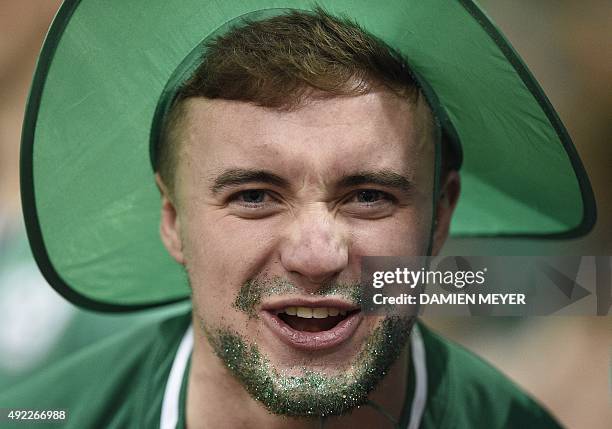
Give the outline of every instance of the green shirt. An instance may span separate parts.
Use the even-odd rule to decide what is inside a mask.
[[[102,341],[74,355],[0,396],[0,408],[38,410],[67,410],[67,419],[51,426],[73,428],[158,428],[162,419],[172,427],[184,427],[185,390],[192,344],[191,314],[187,312]],[[465,349],[442,338],[419,323],[411,338],[411,352],[412,368],[401,424],[402,428],[446,429],[457,428],[539,428],[560,428],[547,412],[498,371]]]

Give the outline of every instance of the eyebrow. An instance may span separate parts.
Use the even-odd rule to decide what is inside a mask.
[[[364,171],[343,177],[337,184],[340,187],[344,187],[346,188],[372,184],[396,189],[408,195],[414,191],[415,187],[414,183],[406,177],[391,170],[381,170],[379,171]]]
[[[235,168],[226,170],[216,177],[211,187],[213,194],[216,194],[225,188],[254,182],[265,183],[281,187],[289,187],[288,181],[281,177],[275,174],[265,170],[256,170]]]

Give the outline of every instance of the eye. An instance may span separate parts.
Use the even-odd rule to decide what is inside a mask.
[[[237,192],[230,196],[227,201],[230,212],[234,215],[244,219],[262,219],[280,212],[283,206],[279,195],[271,191],[264,189],[245,189],[245,190]]]
[[[395,201],[394,197],[388,193],[380,190],[372,189],[361,189],[355,191],[350,195],[346,201],[349,204],[368,207],[372,207],[387,204]]]
[[[384,191],[373,189],[360,189],[351,193],[344,202],[343,209],[345,213],[359,218],[370,219],[377,219],[392,215],[396,210],[398,200],[392,195]]]
[[[381,191],[370,189],[362,190],[357,191],[356,196],[357,202],[369,204],[372,204],[384,199],[388,198],[387,194]]]
[[[271,191],[263,189],[247,189],[235,193],[228,198],[227,203],[232,212],[238,216],[253,219],[267,216],[276,213],[282,207],[278,195]]]
[[[264,190],[252,189],[254,190],[250,190],[239,192],[236,196],[236,200],[249,204],[260,204],[264,202],[267,194]]]

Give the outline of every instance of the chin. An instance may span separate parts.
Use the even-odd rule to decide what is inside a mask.
[[[300,345],[294,346],[269,330],[285,328],[271,328],[266,325],[277,321],[263,322],[264,326],[255,340],[249,336],[230,329],[220,329],[209,333],[209,341],[219,358],[255,400],[260,401],[267,410],[275,414],[299,417],[341,415],[367,402],[368,396],[385,376],[402,351],[407,342],[414,319],[395,317],[365,317],[359,312],[351,316],[347,310],[346,318],[357,317],[359,322],[352,334],[337,344],[330,346],[326,343],[320,348]],[[325,330],[313,334],[325,335]],[[275,316],[282,320],[283,316]]]

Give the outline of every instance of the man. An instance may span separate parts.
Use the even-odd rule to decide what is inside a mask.
[[[437,255],[446,239],[459,194],[462,150],[474,176],[467,175],[468,201],[475,203],[463,210],[463,232],[575,234],[590,228],[592,207],[580,165],[553,114],[525,75],[519,86],[521,67],[484,54],[483,66],[514,82],[509,98],[453,98],[452,80],[436,81],[447,72],[418,60],[428,27],[418,14],[452,23],[463,19],[460,32],[480,31],[486,19],[468,2],[431,13],[436,3],[399,5],[374,22],[379,11],[361,3],[346,11],[380,32],[381,40],[354,22],[320,10],[270,9],[264,2],[250,12],[237,5],[220,12],[191,53],[183,40],[181,52],[168,52],[165,61],[152,54],[155,44],[143,44],[133,55],[140,59],[104,66],[105,52],[132,48],[133,41],[159,24],[163,35],[164,19],[132,28],[132,37],[116,39],[112,27],[101,31],[109,37],[100,43],[99,67],[115,74],[105,77],[103,90],[80,93],[84,79],[66,67],[77,46],[86,42],[74,33],[105,13],[90,1],[66,5],[51,37],[53,60],[43,60],[44,85],[33,91],[36,121],[24,137],[24,177],[34,185],[23,191],[31,240],[43,272],[58,291],[82,306],[107,310],[134,309],[180,299],[188,281],[193,310],[135,332],[130,332],[93,347],[2,398],[2,406],[67,411],[66,424],[76,427],[438,427],[559,427],[544,410],[491,367],[407,317],[367,316],[361,311],[358,288],[362,256]],[[544,192],[549,188],[531,174],[530,193],[537,193],[537,203],[497,178],[501,172],[520,183],[530,164],[501,163],[493,173],[486,157],[530,149],[538,139],[542,140],[531,161],[547,160],[548,172],[566,192],[563,201]],[[165,250],[178,264],[172,265],[152,247],[150,196],[131,181],[142,173],[142,116],[153,118],[150,150],[162,207],[158,228]],[[66,127],[48,102],[60,87],[73,102],[58,106],[73,123]],[[510,49],[482,31],[472,42],[503,53]],[[159,88],[155,75],[171,63],[155,97],[133,92],[142,85]],[[90,184],[77,198],[64,190],[84,173]],[[472,219],[486,190],[496,208],[487,206],[476,223]],[[185,32],[170,33],[179,40],[195,29],[180,7],[176,19],[184,18]],[[64,73],[72,73],[76,88],[57,84]],[[64,142],[48,152],[44,143],[65,135]],[[390,46],[394,40],[412,40],[411,49]],[[480,149],[485,162],[479,165],[469,144]],[[117,108],[116,122],[109,120],[106,103]],[[491,129],[476,130],[484,117],[491,118]],[[520,226],[503,211],[526,216]],[[130,5],[118,15],[129,23]],[[413,13],[402,27],[396,16]],[[53,160],[66,166],[60,178]],[[138,61],[142,75],[129,75]],[[447,49],[456,42],[446,33]],[[444,59],[453,65],[452,48]]]

